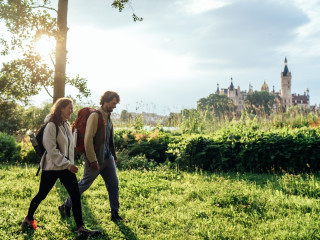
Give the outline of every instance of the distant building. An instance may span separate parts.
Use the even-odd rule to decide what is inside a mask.
[[[224,88],[219,89],[219,84],[217,84],[217,89],[215,93],[217,94],[224,95],[222,94],[226,95],[233,100],[233,102],[237,107],[237,111],[242,111],[245,105],[245,102],[244,102],[248,94],[253,92],[252,87],[249,83],[249,92],[245,91],[241,91],[239,85],[236,89],[233,84],[233,80],[231,77],[231,83],[229,87],[224,89]]]
[[[296,105],[301,106],[306,108],[310,108],[310,102],[309,89],[307,89],[303,96],[295,93],[293,95],[291,92],[292,81],[292,77],[291,73],[288,68],[287,64],[287,60],[285,57],[284,64],[284,69],[281,73],[281,89],[279,92],[275,92],[274,86],[271,92],[275,97],[275,103],[273,107],[274,109],[278,109],[281,107],[287,110],[291,106]],[[217,89],[215,93],[218,94],[224,94],[233,100],[233,102],[237,107],[237,111],[242,111],[245,106],[245,100],[248,94],[252,93],[253,91],[251,84],[249,84],[249,91],[241,91],[239,85],[236,89],[233,84],[233,80],[231,77],[231,83],[229,87],[224,89],[224,88],[219,89],[219,84],[217,84]],[[269,87],[265,80],[261,87],[261,91],[269,92]],[[316,106],[312,106],[312,108],[317,108]]]

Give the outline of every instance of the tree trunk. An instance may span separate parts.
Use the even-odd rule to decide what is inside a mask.
[[[53,101],[54,103],[57,99],[65,96],[66,63],[66,58],[67,52],[66,48],[67,38],[67,30],[68,32],[67,23],[67,16],[68,4],[68,0],[59,0],[58,5],[57,25],[58,29],[56,43],[56,61],[55,65],[54,88],[54,92]]]

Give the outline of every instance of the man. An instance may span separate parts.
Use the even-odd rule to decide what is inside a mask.
[[[95,112],[91,114],[88,118],[86,126],[84,143],[85,147],[85,161],[83,177],[78,184],[80,193],[81,194],[90,187],[99,174],[101,175],[105,183],[108,193],[111,212],[111,221],[120,221],[123,219],[118,215],[119,207],[119,183],[116,170],[117,157],[116,156],[113,138],[114,135],[113,130],[113,125],[110,118],[111,113],[116,106],[121,101],[119,96],[116,92],[108,91],[101,96],[100,102],[101,108],[97,109],[102,115],[105,122],[105,129],[103,126],[98,129],[98,125],[99,113]],[[59,210],[62,216],[66,216],[70,217],[71,202],[70,195],[65,202],[65,203],[58,207]],[[95,152],[94,145],[97,147]]]

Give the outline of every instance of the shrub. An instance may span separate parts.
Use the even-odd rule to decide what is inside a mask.
[[[288,128],[265,131],[258,129],[251,129],[239,127],[233,128],[230,127],[222,130],[212,135],[205,136],[199,135],[183,136],[178,142],[169,144],[169,152],[175,155],[177,162],[180,168],[193,170],[199,168],[204,170],[215,171],[219,170],[226,171],[257,172],[280,172],[284,170],[288,172],[307,172],[320,170],[320,162],[318,159],[320,152],[320,129],[311,129],[307,128],[291,129]]]
[[[153,160],[158,163],[162,163],[169,159],[173,161],[173,155],[167,152],[169,143],[172,141],[171,133],[156,129],[153,131],[146,131],[142,130],[140,131],[134,130],[123,129],[119,130],[116,130],[115,135],[115,145],[118,151],[126,150],[130,157],[141,156],[145,156],[149,160]]]
[[[3,163],[12,163],[20,161],[20,151],[21,147],[20,146],[17,142],[14,137],[5,133],[0,132],[0,162]]]
[[[21,142],[21,154],[20,152],[21,158],[21,162],[26,163],[32,163],[39,164],[41,159],[37,153],[35,151],[29,139],[25,139],[25,140]],[[29,138],[28,136],[27,138]]]
[[[144,155],[139,155],[131,157],[129,156],[127,151],[123,151],[118,153],[118,160],[117,167],[120,169],[130,170],[131,169],[144,169],[148,170],[153,169],[155,168],[157,164],[156,162],[152,160],[148,160]]]

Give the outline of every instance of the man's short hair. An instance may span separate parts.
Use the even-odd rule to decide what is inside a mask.
[[[120,98],[118,94],[116,92],[112,91],[107,91],[101,96],[100,101],[100,103],[101,107],[104,103],[105,102],[111,102],[115,97],[116,99],[118,104],[120,102]]]

